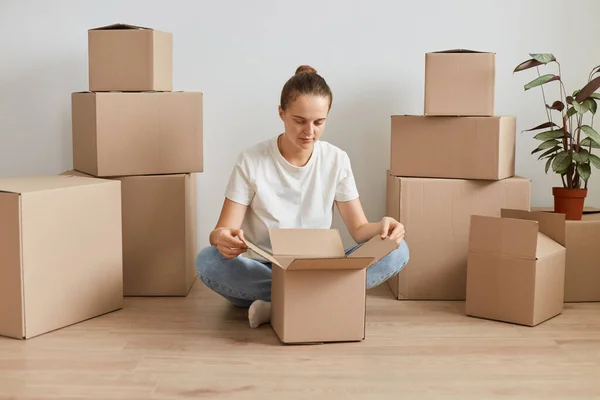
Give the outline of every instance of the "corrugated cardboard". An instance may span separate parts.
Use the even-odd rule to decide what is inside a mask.
[[[467,291],[465,309],[466,315],[524,325],[534,326],[561,313],[563,308],[566,249],[549,237],[564,223],[564,215],[548,215],[544,222],[517,218],[527,212],[519,211],[505,213],[503,209],[500,217],[492,217],[473,215],[471,219],[467,276]]]
[[[551,235],[552,239],[566,247],[566,257],[564,297],[564,302],[595,302],[600,301],[600,247],[598,243],[600,236],[600,209],[586,208],[581,221],[565,220],[552,230]],[[531,213],[519,214],[518,218],[537,220],[544,224],[553,215],[552,208],[534,207]]]
[[[121,216],[121,198],[119,182],[89,178],[58,176],[0,178],[0,335],[22,339],[30,338],[122,308],[123,294]]]
[[[397,242],[377,236],[346,257],[339,231],[332,229],[271,229],[269,232],[274,255],[267,253],[251,243],[247,242],[249,248],[272,263],[272,271],[271,326],[283,343],[300,343],[358,341],[365,339],[366,272],[366,268],[398,247]]]
[[[140,93],[83,93],[72,93],[72,128],[74,169],[99,177],[199,172],[203,172],[203,94],[198,92]]]
[[[438,116],[494,116],[495,86],[495,53],[458,49],[426,53],[425,58],[425,80],[424,111],[425,115]]]
[[[499,216],[502,208],[529,210],[531,181],[518,177],[497,181],[469,180],[394,177],[388,173],[387,186],[386,214],[400,221],[405,226],[407,242],[411,250],[411,261],[402,269],[398,275],[387,282],[398,299],[443,300],[464,300],[466,293],[466,274],[470,217],[474,214],[493,216]]]
[[[391,116],[391,163],[390,170],[393,175],[402,176],[466,179],[498,180],[515,176],[516,119],[510,116],[494,117],[460,117]]]
[[[89,87],[89,91],[172,91],[173,83],[173,38],[171,33],[147,28],[124,24],[115,24],[88,30]]]
[[[111,178],[121,181],[122,205],[123,264],[124,296],[184,296],[188,294],[196,277],[195,260],[198,251],[197,236],[196,181],[194,174],[178,174],[172,175],[134,176]],[[64,175],[86,176],[78,171],[65,171]]]

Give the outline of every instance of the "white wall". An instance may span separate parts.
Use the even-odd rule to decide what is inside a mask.
[[[562,63],[567,87],[585,84],[589,70],[600,63],[600,52],[594,39],[600,36],[596,16],[600,14],[600,1],[523,0],[353,1],[306,0],[302,1],[113,1],[91,2],[78,0],[48,1],[2,0],[0,8],[0,177],[58,173],[71,167],[70,92],[87,90],[87,29],[116,22],[125,22],[169,31],[174,34],[174,89],[205,92],[205,171],[199,178],[199,241],[203,247],[220,211],[225,185],[237,153],[249,146],[279,133],[283,127],[276,113],[281,87],[299,64],[312,64],[327,79],[334,93],[333,109],[323,138],[345,149],[350,155],[367,216],[374,221],[382,218],[385,208],[385,171],[389,164],[390,114],[423,113],[424,52],[450,48],[467,48],[497,52],[496,114],[517,115],[519,131],[544,121],[545,116],[539,90],[523,93],[523,84],[533,78],[534,72],[513,75],[511,70],[531,52],[553,52]],[[518,134],[517,173],[533,180],[533,205],[552,204],[551,187],[561,181],[556,175],[544,175],[543,164],[528,154],[536,145],[529,134]],[[600,171],[594,170],[587,205],[600,206]],[[421,149],[425,158],[428,149]]]

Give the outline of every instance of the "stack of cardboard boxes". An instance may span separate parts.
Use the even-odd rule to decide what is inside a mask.
[[[387,184],[387,214],[398,219],[407,229],[406,239],[411,249],[411,261],[389,284],[397,299],[465,300],[466,315],[534,326],[562,312],[565,264],[564,236],[560,238],[560,226],[564,226],[564,215],[550,214],[541,216],[530,213],[530,182],[515,175],[516,120],[513,116],[494,116],[495,78],[495,53],[464,50],[451,50],[425,54],[425,111],[423,116],[392,116],[391,149],[391,163]]]
[[[89,92],[72,93],[73,170],[67,173],[121,181],[122,195],[123,263],[124,295],[129,296],[162,295],[187,295],[196,276],[194,262],[197,254],[196,199],[195,173],[203,172],[203,95],[199,92],[173,92],[172,73],[172,33],[129,25],[117,24],[88,30],[89,77]]]
[[[515,162],[516,121],[513,116],[494,116],[495,68],[495,53],[452,50],[425,54],[425,115],[396,115],[391,117],[391,164],[387,180],[387,215],[395,218],[405,225],[407,242],[411,251],[411,259],[408,265],[388,283],[398,299],[441,300],[464,300],[466,296],[466,282],[470,219],[473,214],[499,216],[502,208],[530,210],[530,180],[514,176]]]

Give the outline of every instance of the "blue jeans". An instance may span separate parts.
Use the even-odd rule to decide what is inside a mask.
[[[230,259],[225,257],[212,245],[201,250],[196,259],[196,267],[200,280],[209,288],[222,296],[235,306],[242,307],[249,307],[254,300],[271,301],[271,264],[241,256]],[[367,268],[367,276],[366,289],[379,285],[398,273],[409,262],[409,248],[403,240],[400,246],[378,261]],[[359,244],[345,251],[346,255],[350,254],[363,244]]]

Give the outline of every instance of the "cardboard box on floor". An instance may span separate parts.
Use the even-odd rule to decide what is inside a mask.
[[[143,93],[98,93],[83,92],[72,94],[72,118],[73,168],[98,177],[186,173],[203,171],[203,94],[198,92]]]
[[[499,180],[514,176],[515,172],[516,118],[510,116],[494,117],[460,117],[391,116],[391,138],[390,171],[394,176],[470,179]]]
[[[93,92],[108,91],[172,91],[173,83],[173,38],[171,33],[153,29],[124,24],[114,24],[88,30],[88,52],[89,90]]]
[[[426,53],[425,58],[425,77],[424,114],[432,116],[494,116],[495,88],[495,53],[458,49]]]
[[[315,343],[354,341],[359,341],[365,338],[366,268],[398,247],[395,241],[377,236],[346,257],[339,231],[332,229],[271,229],[269,233],[274,255],[267,253],[248,241],[249,248],[272,263],[271,327],[283,343]]]
[[[467,273],[467,292],[465,306],[465,313],[470,316],[496,320],[530,326],[535,326],[561,313],[563,309],[566,249],[549,237],[559,235],[565,223],[565,216],[558,214],[544,216],[540,221],[533,220],[534,216],[525,211],[515,210],[502,210],[501,217],[490,217],[473,215],[471,219]]]
[[[0,178],[0,335],[20,339],[26,339],[77,323],[121,308],[123,296],[122,269],[121,200],[120,182],[78,177],[52,176],[31,177]]]
[[[566,247],[566,260],[564,290],[564,302],[595,302],[600,301],[600,247],[597,242],[600,237],[600,209],[592,208],[586,208],[581,221],[564,220],[560,227],[553,227],[550,237],[557,242]],[[543,224],[549,224],[548,220],[552,221],[553,209],[546,207],[533,207],[531,213],[520,215],[523,219],[527,218],[539,221]]]
[[[176,174],[172,175],[133,176],[110,178],[121,182],[122,206],[123,269],[124,296],[184,296],[188,294],[196,277],[195,260],[198,251],[197,238],[196,182],[194,174]],[[62,175],[89,176],[78,171],[65,171]]]
[[[396,276],[387,281],[397,299],[424,300],[464,300],[466,295],[466,281],[469,229],[471,214],[499,216],[502,208],[530,210],[530,181],[524,178],[516,177],[498,181],[416,178],[396,177],[388,173],[387,186],[386,214],[400,221],[405,226],[406,234],[405,238],[410,250],[411,260]]]

